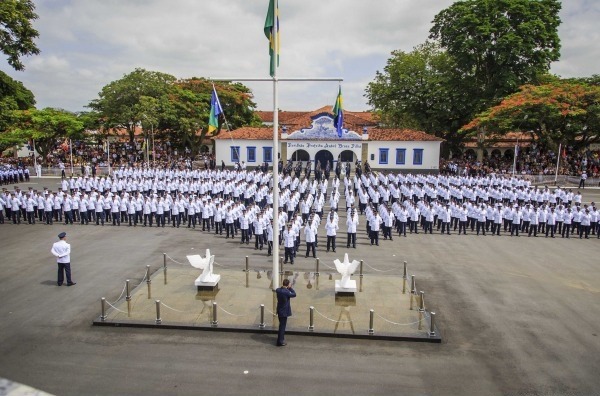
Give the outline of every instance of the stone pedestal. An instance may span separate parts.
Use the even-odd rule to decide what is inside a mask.
[[[195,284],[197,287],[197,291],[213,291],[218,288],[218,284],[220,280],[220,275],[213,274],[213,276],[208,279],[202,280],[201,281],[201,276],[199,277],[195,280]]]
[[[356,281],[354,280],[349,280],[345,286],[347,287],[342,287],[341,282],[340,280],[336,280],[335,283],[335,293],[341,295],[350,295],[348,294],[354,295],[357,291]]]

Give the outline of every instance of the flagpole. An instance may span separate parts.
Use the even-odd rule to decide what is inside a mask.
[[[70,153],[71,172],[71,176],[73,176],[74,172],[73,160],[72,147],[72,139],[69,139]]]
[[[516,165],[518,153],[518,145],[519,139],[517,139],[517,142],[515,146],[514,152],[513,169],[512,176],[515,176],[516,170]]]
[[[107,156],[108,170],[108,174],[110,177],[111,170],[110,153],[110,142],[108,134],[107,137]]]
[[[559,146],[557,157],[557,162],[555,176],[555,184],[556,186],[558,176],[560,160],[561,153],[562,143],[560,143]]]
[[[279,230],[279,176],[278,172],[279,154],[278,129],[279,129],[278,112],[278,98],[277,61],[279,55],[278,28],[278,7],[277,0],[275,0],[274,18],[272,34],[273,38],[273,55],[271,61],[273,64],[273,148],[272,165],[273,163],[273,258],[273,271],[272,279],[273,291],[279,287]]]
[[[37,160],[35,144],[35,139],[32,139],[33,146],[33,150],[34,164],[36,174],[39,178],[41,176],[41,172],[40,175],[37,175]]]

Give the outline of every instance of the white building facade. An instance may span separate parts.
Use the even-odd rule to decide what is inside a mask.
[[[357,159],[363,163],[368,162],[372,169],[391,170],[399,170],[409,172],[435,172],[439,170],[440,147],[442,140],[434,136],[419,131],[395,129],[379,129],[372,121],[363,119],[350,112],[345,112],[345,125],[340,137],[334,125],[333,115],[327,112],[327,107],[292,119],[284,119],[280,124],[279,151],[284,163],[288,160],[305,162],[312,161],[314,165],[320,161],[322,168],[330,160],[333,169],[338,161],[355,163]],[[215,138],[215,153],[217,164],[224,162],[226,166],[233,166],[239,162],[244,162],[249,167],[273,163],[273,128],[258,128],[244,127],[233,131],[223,131]]]

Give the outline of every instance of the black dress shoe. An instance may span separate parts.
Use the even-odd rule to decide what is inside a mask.
[[[288,344],[284,342],[285,343],[277,343],[276,346],[280,347],[285,346]]]
[[[70,283],[68,283],[67,286],[72,286],[77,284],[74,282]]]
[[[62,286],[62,283],[57,283],[57,286]]]

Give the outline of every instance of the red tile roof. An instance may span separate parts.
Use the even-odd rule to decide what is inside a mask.
[[[316,110],[308,112],[290,111],[279,111],[279,124],[287,126],[289,130],[294,130],[305,127],[310,126],[312,119],[310,118],[320,114],[325,113],[333,116],[332,111],[332,106],[325,106]],[[372,113],[367,111],[355,112],[344,110],[344,127],[351,130],[361,131],[363,126],[377,126]],[[273,123],[273,111],[257,111],[256,113],[263,122]]]
[[[213,137],[214,139],[225,140],[229,139],[256,140],[272,140],[273,136],[273,128],[265,127],[242,127],[230,132],[226,130],[221,130],[218,136]],[[279,133],[279,138],[281,138],[281,130]]]
[[[433,135],[428,134],[422,131],[411,130],[407,129],[387,129],[371,128],[368,130],[369,136],[369,140],[374,141],[442,141],[444,140]]]
[[[428,134],[424,132],[405,129],[387,129],[369,128],[368,132],[370,141],[443,141],[443,139]],[[230,132],[223,130],[213,139],[225,140],[229,139],[238,140],[271,140],[273,137],[273,129],[266,127],[243,127]],[[281,140],[281,129],[278,136]]]
[[[307,112],[287,111],[282,111],[280,110],[278,115],[279,123],[285,123],[288,119],[296,118],[306,113]],[[258,115],[262,122],[267,123],[273,123],[273,111],[256,111],[257,116]]]

